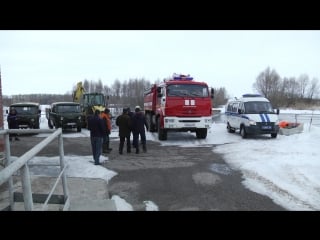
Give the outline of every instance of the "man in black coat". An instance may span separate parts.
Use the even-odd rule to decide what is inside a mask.
[[[141,110],[140,106],[136,106],[135,109],[135,113],[132,119],[132,123],[133,139],[133,144],[136,149],[136,152],[138,155],[139,151],[139,134],[141,138],[141,142],[143,147],[143,151],[145,152],[147,151],[146,147],[146,143],[145,126],[147,130],[149,127],[146,120],[145,116]]]
[[[116,120],[116,124],[119,128],[119,135],[120,139],[119,150],[119,154],[123,154],[123,150],[125,139],[127,142],[127,153],[130,153],[131,151],[130,137],[131,125],[131,120],[128,114],[128,109],[126,108],[124,108],[122,114],[118,116]]]

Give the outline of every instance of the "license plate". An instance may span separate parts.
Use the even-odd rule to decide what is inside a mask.
[[[183,126],[188,127],[194,127],[196,125],[193,123],[185,123],[185,125]]]
[[[71,125],[72,126],[77,124],[74,123],[68,123],[66,124],[70,126]]]
[[[273,127],[271,126],[261,126],[262,129],[267,130],[269,130]]]

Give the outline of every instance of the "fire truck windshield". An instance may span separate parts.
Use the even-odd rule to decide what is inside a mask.
[[[203,85],[189,84],[169,84],[166,90],[167,94],[167,96],[179,96],[183,97],[187,96],[194,97],[207,97],[209,96],[208,89],[207,87]]]

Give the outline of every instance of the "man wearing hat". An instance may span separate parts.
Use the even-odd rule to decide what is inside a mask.
[[[135,109],[135,113],[132,119],[132,123],[133,139],[133,144],[135,148],[136,146],[136,152],[138,155],[139,151],[139,135],[140,135],[143,148],[143,152],[145,152],[147,151],[146,147],[146,143],[145,126],[147,130],[149,127],[146,120],[144,113],[141,110],[140,106],[136,106]]]

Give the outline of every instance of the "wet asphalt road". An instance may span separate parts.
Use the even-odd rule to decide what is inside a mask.
[[[241,182],[244,180],[240,172],[232,170],[224,161],[222,156],[213,152],[214,146],[198,147],[161,146],[158,142],[147,141],[148,152],[137,154],[124,152],[123,156],[118,154],[118,139],[111,139],[111,146],[114,150],[109,154],[105,155],[109,157],[109,161],[105,162],[103,166],[118,173],[117,175],[108,182],[109,196],[117,195],[125,200],[137,211],[144,211],[146,207],[144,201],[151,201],[157,206],[160,211],[252,211],[281,211],[285,209],[275,203],[269,198],[251,191],[244,187]],[[64,149],[65,155],[91,155],[90,141],[88,137],[80,137],[78,138],[64,138]],[[21,141],[11,143],[11,155],[16,156],[20,156],[42,140],[43,138],[32,136],[21,136]],[[36,156],[56,156],[58,152],[58,146],[56,139]]]

